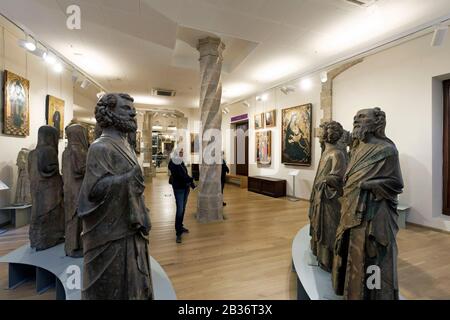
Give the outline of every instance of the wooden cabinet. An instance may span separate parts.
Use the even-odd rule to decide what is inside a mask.
[[[248,177],[248,190],[253,192],[262,194],[273,197],[282,197],[286,196],[286,180],[267,177],[257,176],[252,177]]]

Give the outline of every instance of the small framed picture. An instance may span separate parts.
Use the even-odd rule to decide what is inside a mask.
[[[266,128],[271,127],[275,127],[276,125],[276,110],[272,110],[264,113],[265,125]]]
[[[257,114],[254,116],[255,120],[255,129],[260,129],[264,128],[264,114],[262,113],[258,114]]]

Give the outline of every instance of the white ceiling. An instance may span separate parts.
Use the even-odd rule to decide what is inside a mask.
[[[150,104],[178,107],[198,107],[199,86],[198,63],[198,54],[195,49],[195,43],[199,37],[209,34],[220,36],[226,44],[223,75],[224,101],[236,100],[260,91],[319,66],[325,65],[339,58],[368,47],[383,40],[450,14],[450,0],[379,0],[373,7],[361,8],[341,0],[79,0],[0,0],[0,12],[29,30],[39,39],[52,47],[91,76],[109,91],[128,92],[140,101],[144,101]],[[81,8],[82,18],[81,30],[70,30],[66,28],[66,6],[77,3]],[[150,88],[176,89],[177,95],[173,98],[152,99],[149,95]]]

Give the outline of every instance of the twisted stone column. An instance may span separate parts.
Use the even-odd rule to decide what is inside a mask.
[[[214,38],[209,37],[199,40],[197,49],[200,53],[200,77],[201,83],[200,98],[201,126],[200,137],[203,137],[202,146],[202,154],[212,142],[215,147],[213,154],[215,154],[217,160],[221,154],[221,136],[215,139],[209,135],[221,130],[222,114],[220,108],[222,89],[220,81],[223,57],[222,52],[226,48],[219,38]],[[221,162],[217,161],[211,164],[211,158],[209,162],[203,154],[200,166],[200,176],[198,200],[197,207],[198,209],[196,218],[200,222],[207,222],[223,220],[223,200],[221,190]]]

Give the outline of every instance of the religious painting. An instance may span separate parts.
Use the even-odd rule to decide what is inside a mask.
[[[264,125],[264,121],[263,117],[264,119],[264,114],[263,113],[257,114],[254,116],[255,122],[254,121],[255,129],[262,129]]]
[[[4,75],[3,98],[4,98],[3,133],[7,135],[18,136],[24,137],[29,135],[30,126],[29,111],[29,80],[21,77],[9,71],[5,70]]]
[[[264,131],[256,132],[256,160],[257,164],[266,165],[270,165],[271,163],[271,158],[272,154],[271,149],[271,132],[269,129],[268,131]]]
[[[190,133],[190,136],[191,154],[196,154],[200,152],[200,145],[199,134],[197,133]]]
[[[282,159],[282,163],[288,165],[311,166],[311,147],[312,125],[312,104],[306,104],[285,109],[282,110],[282,141],[281,145]]]
[[[277,126],[276,125],[276,110],[272,110],[264,113],[265,125],[266,128],[273,127]]]
[[[59,132],[59,138],[62,139],[64,138],[64,113],[65,105],[65,101],[50,95],[47,95],[46,102],[46,113],[47,125],[55,127]]]

